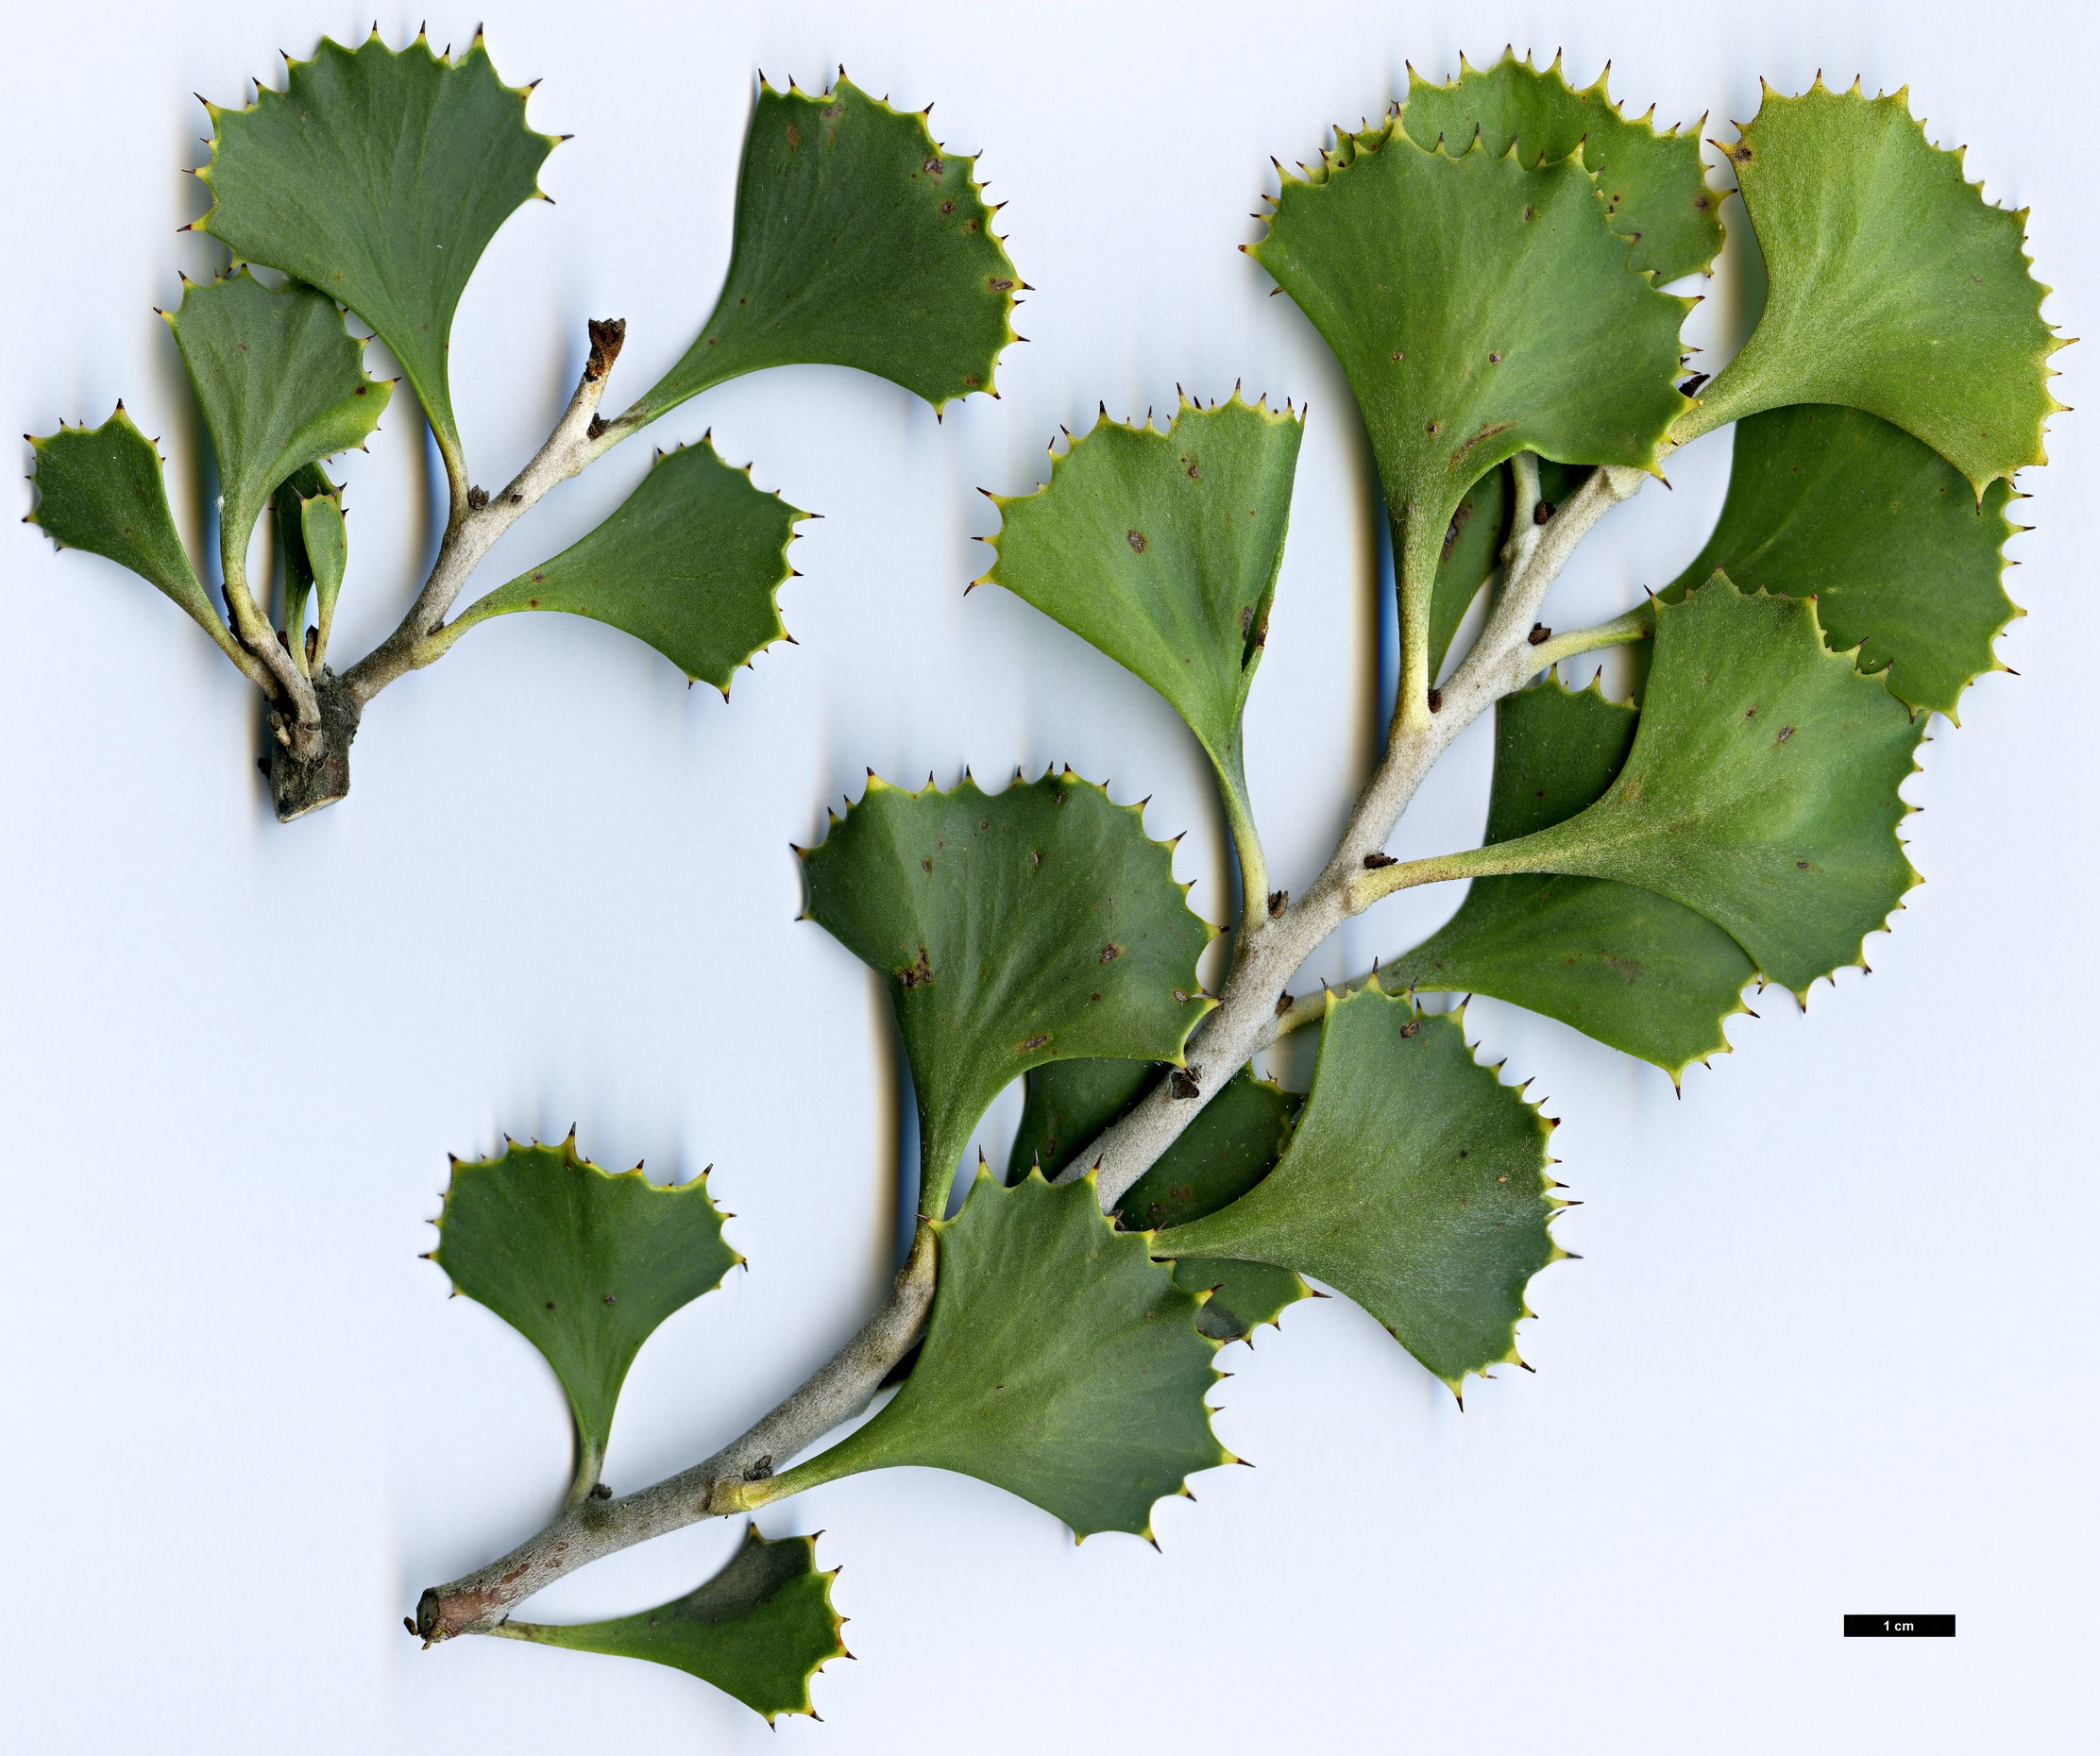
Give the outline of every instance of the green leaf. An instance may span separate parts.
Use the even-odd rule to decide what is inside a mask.
[[[1597,802],[1552,827],[1449,861],[1452,876],[1550,871],[1629,882],[1690,906],[1725,930],[1751,956],[1762,976],[1802,995],[1815,979],[1861,961],[1863,936],[1881,927],[1916,879],[1895,830],[1907,810],[1898,792],[1924,727],[1883,683],[1824,647],[1813,599],[1742,594],[1722,574],[1676,604],[1657,604],[1653,661],[1633,749],[1613,787]]]
[[[313,585],[317,605],[318,648],[325,652],[347,565],[347,535],[339,491],[301,498],[298,515],[301,550]]]
[[[206,104],[215,129],[210,164],[199,174],[216,199],[195,228],[222,239],[238,261],[266,263],[318,288],[363,317],[395,354],[417,393],[449,464],[456,464],[459,444],[449,382],[449,336],[458,301],[488,242],[512,212],[537,192],[536,172],[556,142],[525,124],[526,89],[506,88],[495,74],[480,35],[456,61],[437,58],[422,36],[396,54],[375,33],[354,50],[324,38],[312,61],[290,61],[283,93],[258,87],[255,104],[235,111]]]
[[[1242,714],[1263,647],[1273,592],[1283,551],[1303,420],[1242,401],[1237,393],[1208,411],[1184,401],[1165,431],[1117,424],[1105,416],[1052,463],[1051,481],[1031,496],[991,498],[1002,514],[994,564],[977,583],[997,583],[1013,592],[1130,670],[1165,697],[1198,737],[1216,768],[1239,840],[1252,819],[1243,761]]]
[[[743,373],[791,363],[837,364],[889,379],[937,406],[991,386],[997,355],[1014,337],[1009,319],[1021,280],[990,226],[991,214],[972,177],[974,160],[946,152],[929,134],[923,113],[898,112],[840,76],[831,93],[816,95],[761,86],[746,142],[730,272],[712,316],[688,352],[622,419],[650,421],[702,391]]]
[[[1511,495],[1508,464],[1500,464],[1475,482],[1461,499],[1448,525],[1432,594],[1429,620],[1428,671],[1433,677],[1441,672],[1451,643],[1471,604],[1496,568],[1508,532]],[[1397,564],[1405,539],[1402,520],[1389,519]]]
[[[306,501],[324,498],[330,503],[339,526],[341,490],[317,464],[309,464],[295,472],[277,487],[272,498],[284,583],[279,626],[296,651],[300,648],[308,626],[307,614],[316,588],[315,555],[309,553],[304,525]],[[328,608],[331,614],[347,557],[347,534],[328,529],[326,513],[314,514],[319,547],[318,559],[324,569],[333,569]]]
[[[1657,134],[1648,118],[1630,122],[1608,94],[1608,70],[1589,88],[1575,92],[1562,75],[1560,57],[1543,73],[1511,52],[1489,70],[1473,69],[1461,59],[1461,76],[1443,86],[1423,79],[1410,68],[1408,96],[1398,115],[1410,137],[1425,144],[1440,141],[1453,153],[1464,152],[1477,131],[1487,153],[1498,158],[1516,147],[1521,163],[1559,161],[1579,150],[1602,194],[1611,228],[1633,244],[1632,265],[1663,282],[1708,270],[1724,240],[1718,211],[1722,197],[1706,183],[1697,127]]]
[[[1165,1267],[1151,1260],[1144,1235],[1118,1231],[1100,1211],[1093,1176],[1054,1187],[1035,1173],[1009,1189],[981,1171],[958,1216],[938,1223],[939,1277],[921,1357],[890,1404],[828,1451],[780,1476],[743,1485],[743,1503],[754,1507],[857,1472],[914,1464],[975,1476],[1059,1516],[1080,1538],[1108,1529],[1150,1536],[1150,1509],[1161,1496],[1183,1493],[1189,1473],[1233,1461],[1211,1434],[1204,1395],[1218,1376],[1211,1360],[1218,1342],[1200,1334],[1194,1323],[1202,1296],[1179,1289]]]
[[[740,1258],[721,1238],[722,1216],[705,1190],[705,1174],[675,1187],[651,1183],[639,1169],[612,1175],[576,1155],[573,1134],[559,1146],[507,1144],[501,1158],[454,1164],[438,1227],[442,1241],[431,1257],[450,1277],[455,1291],[484,1305],[530,1340],[552,1366],[569,1398],[578,1434],[577,1495],[596,1484],[623,1378],[644,1342],[669,1315],[716,1287]]]
[[[1958,467],[1979,496],[1989,481],[2044,461],[2042,423],[2062,407],[2048,394],[2046,360],[2061,344],[2039,313],[2045,289],[2032,279],[2024,247],[2024,214],[1986,205],[1979,188],[1963,181],[1961,155],[1933,148],[1901,93],[1868,100],[1858,88],[1834,93],[1819,82],[1793,99],[1766,88],[1760,110],[1728,152],[1770,275],[1766,308],[1749,340],[1702,397],[1697,431],[1785,404],[1840,404],[1866,410],[1905,430]]]
[[[904,793],[871,774],[865,795],[803,859],[810,915],[887,981],[913,1078],[921,1133],[921,1214],[939,1218],[958,1160],[979,1118],[1002,1089],[1029,1070],[1059,1059],[1102,1057],[1179,1063],[1187,1035],[1211,1005],[1196,981],[1196,961],[1214,930],[1186,906],[1186,886],[1172,878],[1172,847],[1144,837],[1141,806],[1115,807],[1104,791],[1066,771],[988,797],[968,776],[954,792]]]
[[[1236,1199],[1275,1166],[1300,1100],[1242,1068],[1119,1203],[1119,1223],[1133,1229],[1150,1229],[1199,1217]],[[1143,1062],[1073,1059],[1035,1069],[1025,1077],[1025,1104],[1009,1161],[1008,1179],[1017,1181],[1034,1166],[1053,1177],[1103,1129],[1117,1120],[1165,1070]],[[1296,1274],[1265,1264],[1194,1258],[1175,1264],[1176,1282],[1190,1292],[1212,1292],[1197,1317],[1199,1330],[1222,1341],[1242,1339],[1310,1292]]]
[[[225,646],[231,639],[195,572],[176,527],[165,489],[162,463],[154,444],[138,430],[121,403],[98,429],[64,428],[43,438],[31,437],[37,501],[27,519],[43,529],[59,548],[77,548],[111,559],[156,585]]]
[[[1727,1050],[1722,1021],[1743,1009],[1740,991],[1756,974],[1748,955],[1724,931],[1687,906],[1634,886],[1582,877],[1516,875],[1475,879],[1457,913],[1436,934],[1381,971],[1385,988],[1486,993],[1551,1017],[1677,1075],[1687,1063]],[[1635,734],[1636,713],[1593,690],[1571,694],[1551,679],[1501,700],[1497,710],[1496,756],[1485,838],[1490,845],[1516,838],[1569,818],[1603,795],[1621,769]]]
[[[1627,242],[1612,235],[1600,194],[1578,157],[1535,169],[1476,147],[1458,159],[1421,148],[1392,120],[1362,135],[1338,135],[1336,151],[1304,180],[1285,175],[1266,238],[1248,248],[1306,313],[1340,360],[1369,430],[1388,512],[1399,521],[1403,637],[1409,655],[1427,654],[1431,583],[1453,514],[1473,482],[1521,449],[1563,461],[1655,469],[1669,425],[1688,404],[1675,388],[1685,301],[1658,292],[1630,266]]]
[[[749,468],[727,465],[706,439],[660,456],[632,496],[605,521],[567,550],[492,591],[463,613],[441,637],[448,641],[494,616],[528,610],[559,611],[590,617],[625,631],[656,649],[695,681],[706,681],[727,696],[736,668],[787,633],[777,609],[776,591],[792,573],[785,558],[795,524],[810,515],[752,484]]]
[[[1514,1334],[1529,1279],[1563,1254],[1549,1236],[1549,1220],[1562,1204],[1551,1197],[1546,1144],[1551,1123],[1472,1056],[1456,1016],[1426,1016],[1374,985],[1329,1003],[1312,1086],[1280,1164],[1228,1207],[1155,1235],[1155,1255],[1219,1255],[1268,1262],[1322,1279],[1362,1305],[1428,1368],[1458,1393],[1465,1376],[1517,1358]]]
[[[833,1609],[829,1590],[838,1571],[820,1572],[815,1566],[814,1539],[804,1536],[768,1541],[754,1527],[724,1569],[683,1597],[630,1616],[584,1625],[544,1625],[507,1619],[494,1632],[550,1646],[644,1660],[685,1671],[736,1697],[771,1722],[782,1714],[813,1714],[808,1682],[828,1661],[850,1656],[839,1638],[842,1620]]]
[[[1833,405],[1804,405],[1755,414],[1737,425],[1728,495],[1716,529],[1700,555],[1663,596],[1675,601],[1720,568],[1740,587],[1815,597],[1821,625],[1838,649],[1862,645],[1862,662],[1886,668],[1889,690],[1914,707],[1955,715],[1960,695],[1976,675],[2000,667],[1991,649],[1996,636],[2020,613],[2002,589],[2003,547],[2014,528],[2004,515],[2011,487],[1994,481],[1977,502],[1960,473],[1931,448],[1872,414]]]
[[[390,386],[365,377],[362,343],[348,334],[334,302],[296,281],[273,291],[243,269],[210,283],[185,283],[182,304],[167,316],[212,439],[220,474],[222,549],[229,556],[244,556],[255,522],[276,488],[302,467],[365,442],[390,397]]]

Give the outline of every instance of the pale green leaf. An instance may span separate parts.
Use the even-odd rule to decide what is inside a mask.
[[[1611,232],[1599,192],[1578,158],[1534,168],[1478,148],[1455,158],[1417,145],[1397,121],[1362,135],[1340,135],[1335,152],[1308,180],[1285,176],[1266,237],[1249,248],[1335,350],[1367,425],[1389,513],[1399,521],[1403,613],[1426,650],[1430,583],[1454,512],[1475,481],[1521,449],[1565,462],[1655,468],[1668,426],[1688,404],[1675,388],[1685,301],[1660,293],[1630,267],[1627,243]]]
[[[1053,1187],[1034,1172],[1010,1189],[981,1172],[956,1219],[938,1223],[939,1275],[922,1354],[894,1399],[872,1420],[827,1451],[782,1475],[743,1485],[741,1500],[754,1507],[859,1472],[915,1464],[969,1474],[1027,1499],[1063,1520],[1080,1538],[1106,1529],[1149,1535],[1151,1507],[1162,1496],[1184,1492],[1188,1474],[1233,1461],[1211,1434],[1204,1395],[1217,1376],[1211,1359],[1218,1344],[1194,1326],[1201,1297],[1178,1288],[1164,1265],[1151,1260],[1143,1235],[1118,1231],[1101,1211],[1092,1176]]]
[[[1742,1009],[1741,991],[1756,971],[1739,945],[1705,917],[1651,890],[1599,879],[1526,874],[1475,879],[1456,915],[1430,938],[1381,971],[1383,987],[1488,994],[1560,1020],[1614,1047],[1677,1073],[1689,1062],[1727,1050],[1722,1021]],[[1575,695],[1551,680],[1503,699],[1497,709],[1496,755],[1485,837],[1491,846],[1560,822],[1603,796],[1622,768],[1635,733],[1636,713],[1590,690]]]
[[[1924,726],[1883,683],[1825,647],[1812,599],[1739,593],[1722,574],[1675,604],[1658,604],[1653,661],[1633,749],[1612,788],[1594,804],[1553,826],[1447,862],[1451,876],[1548,871],[1627,882],[1688,905],[1723,929],[1748,953],[1762,976],[1803,995],[1813,980],[1860,961],[1863,936],[1881,927],[1916,879],[1896,831],[1907,809],[1898,793]]]
[[[1963,181],[1961,154],[1933,148],[1901,92],[1870,100],[1859,90],[1833,93],[1819,82],[1798,98],[1766,89],[1759,111],[1728,152],[1770,275],[1766,306],[1748,342],[1702,396],[1697,431],[1787,403],[1839,404],[1866,410],[1906,431],[1956,465],[1979,496],[1989,481],[2043,459],[2042,423],[2060,407],[2047,392],[2047,358],[2061,345],[2039,313],[2045,289],[2033,279],[2024,251],[2024,214],[1987,205],[1978,187]]]
[[[1979,503],[1957,469],[1902,430],[1862,411],[1829,405],[1804,405],[1754,414],[1736,426],[1728,495],[1716,529],[1698,557],[1663,595],[1674,601],[1721,569],[1740,587],[1815,597],[1818,617],[1834,648],[1860,646],[1863,665],[1884,667],[1889,690],[1913,706],[1955,715],[1961,693],[1977,675],[1998,667],[1992,642],[2019,613],[2002,589],[2003,546],[2014,530],[2004,513],[2012,492],[2004,481],[1989,483]]]
[[[212,442],[220,477],[222,547],[229,555],[244,555],[255,522],[277,487],[304,466],[364,443],[390,397],[390,385],[368,379],[363,368],[363,344],[349,335],[334,302],[296,281],[273,291],[242,269],[211,283],[186,283],[181,305],[167,316]]]
[[[577,1156],[573,1137],[557,1146],[508,1144],[500,1158],[455,1163],[438,1225],[442,1240],[431,1258],[449,1275],[456,1291],[484,1305],[532,1342],[552,1366],[568,1397],[578,1432],[577,1491],[596,1483],[625,1375],[644,1342],[671,1314],[713,1289],[741,1258],[722,1241],[722,1215],[706,1193],[705,1174],[676,1187],[653,1184],[637,1169],[613,1175]]]
[[[731,267],[714,312],[687,354],[623,418],[649,421],[708,387],[744,373],[789,363],[837,364],[888,378],[936,405],[991,387],[997,355],[1014,338],[1009,319],[1020,279],[991,227],[991,214],[973,177],[974,159],[948,152],[931,138],[923,113],[898,112],[841,78],[823,96],[761,87],[744,148]]]
[[[1441,141],[1451,154],[1464,153],[1477,131],[1487,153],[1499,157],[1514,148],[1525,165],[1563,160],[1578,150],[1602,194],[1611,228],[1632,244],[1632,265],[1662,282],[1707,270],[1721,247],[1720,194],[1707,185],[1697,127],[1656,133],[1649,118],[1629,121],[1608,93],[1608,69],[1587,89],[1573,91],[1562,74],[1560,57],[1543,73],[1510,51],[1496,65],[1482,71],[1461,62],[1461,76],[1445,85],[1432,84],[1409,68],[1409,91],[1398,115],[1410,137],[1426,145]]]
[[[913,1079],[921,1134],[921,1214],[940,1218],[959,1157],[978,1121],[1001,1089],[1033,1067],[1075,1057],[1179,1062],[1187,1035],[1212,1003],[1201,994],[1194,967],[1213,930],[1186,906],[1186,886],[1173,880],[1171,846],[1145,838],[1140,807],[1120,807],[1068,770],[988,797],[968,776],[955,791],[906,793],[871,775],[865,796],[804,859],[809,914],[883,977],[891,996]]]
[[[434,56],[423,36],[397,54],[375,33],[353,50],[325,38],[311,61],[289,61],[285,92],[259,88],[254,105],[238,110],[207,105],[215,128],[211,162],[200,174],[216,200],[195,228],[222,239],[238,261],[264,263],[308,282],[360,314],[393,352],[415,387],[449,462],[457,460],[458,438],[449,382],[449,330],[460,297],[489,240],[515,210],[537,193],[536,173],[556,141],[526,126],[526,91],[502,85],[479,37],[453,61]]]
[[[825,1663],[848,1655],[839,1638],[842,1622],[833,1608],[829,1592],[837,1571],[820,1572],[815,1566],[814,1539],[805,1536],[767,1541],[753,1527],[730,1562],[714,1577],[680,1598],[626,1617],[583,1625],[546,1625],[507,1618],[492,1631],[501,1635],[566,1648],[644,1660],[684,1671],[727,1693],[772,1722],[782,1714],[812,1714],[809,1682]]]
[[[993,498],[1003,518],[993,565],[980,583],[1004,585],[1151,684],[1177,710],[1211,757],[1238,827],[1252,822],[1243,761],[1242,713],[1262,655],[1274,586],[1282,557],[1302,420],[1245,402],[1235,396],[1207,410],[1184,401],[1165,431],[1116,424],[1104,415],[1052,464],[1051,481],[1031,496]]]
[[[1546,1169],[1549,1124],[1521,1095],[1475,1060],[1456,1017],[1420,1016],[1411,1004],[1370,985],[1345,999],[1329,998],[1312,1087],[1279,1165],[1245,1194],[1214,1213],[1155,1235],[1156,1256],[1222,1256],[1264,1261],[1321,1279],[1363,1306],[1431,1372],[1458,1392],[1465,1376],[1517,1358],[1514,1335],[1531,1276],[1562,1255],[1548,1231],[1557,1207]]]
[[[589,617],[628,632],[661,652],[693,680],[708,682],[727,696],[736,668],[786,634],[776,602],[777,590],[792,573],[784,556],[795,524],[809,515],[752,483],[749,469],[726,464],[704,436],[700,443],[660,456],[632,496],[606,520],[565,551],[490,592],[460,615],[441,637],[447,642],[492,616],[522,611],[559,611]]]

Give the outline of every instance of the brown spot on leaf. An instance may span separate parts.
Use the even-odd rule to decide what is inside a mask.
[[[790,123],[785,131],[785,139],[790,152],[798,151],[803,140],[798,127]]]
[[[1009,293],[1014,290],[1015,282],[1009,279],[993,277],[988,279],[988,284],[991,290],[1003,294]]]
[[[934,976],[930,965],[928,951],[924,946],[921,946],[914,963],[895,971],[903,988],[909,989],[933,984]]]
[[[1774,743],[1782,744],[1789,739],[1795,734],[1795,728],[1790,725],[1784,726]]]
[[[1099,954],[1098,961],[1103,964],[1108,964],[1117,959],[1122,954],[1123,949],[1120,945],[1110,942],[1103,946]]]
[[[1404,1038],[1412,1038],[1418,1034],[1421,1022],[1417,1020],[1412,1020],[1401,1027],[1400,1035]]]
[[[1018,1052],[1024,1054],[1033,1053],[1046,1045],[1051,1041],[1050,1034],[1038,1034],[1025,1039],[1018,1046]]]
[[[1130,529],[1126,533],[1126,541],[1134,552],[1142,554],[1146,550],[1146,540],[1142,532],[1135,529]]]
[[[946,215],[953,213],[956,204],[952,198],[941,202],[939,210],[941,214]]]
[[[928,175],[937,177],[942,174],[943,168],[942,161],[937,157],[929,157],[923,165],[923,170]]]

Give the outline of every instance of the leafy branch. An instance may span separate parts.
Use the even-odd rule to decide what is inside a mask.
[[[1916,881],[1900,836],[1914,752],[1932,713],[1952,714],[2014,611],[1999,585],[2013,471],[2040,461],[2052,351],[2017,219],[1989,208],[1894,98],[1771,93],[1728,154],[1770,277],[1770,303],[1738,357],[1711,380],[1681,380],[1683,301],[1657,283],[1710,266],[1722,231],[1695,139],[1626,120],[1603,93],[1513,59],[1429,86],[1282,184],[1254,256],[1315,325],[1347,375],[1376,457],[1392,535],[1402,658],[1383,755],[1315,879],[1299,898],[1271,888],[1246,776],[1243,717],[1265,642],[1302,423],[1292,405],[1183,402],[1164,431],[1102,420],[1056,457],[1042,489],[1005,498],[987,574],[1156,688],[1212,764],[1244,890],[1226,980],[1210,995],[1195,975],[1210,937],[1141,817],[1069,771],[908,794],[877,779],[803,858],[809,915],[873,970],[892,1001],[921,1116],[918,1227],[891,1296],[844,1349],[750,1430],[680,1476],[619,1497],[597,1475],[621,1377],[650,1328],[718,1274],[726,1249],[701,1189],[649,1192],[559,1150],[519,1147],[454,1173],[437,1260],[542,1349],[571,1396],[578,1464],[566,1504],[547,1528],[471,1576],[424,1591],[409,1627],[428,1643],[481,1632],[648,1657],[703,1674],[771,1715],[838,1648],[810,1556],[749,1545],[716,1580],[658,1612],[568,1630],[512,1621],[513,1607],[580,1565],[686,1523],[755,1511],[857,1471],[917,1463],[979,1476],[1043,1507],[1075,1532],[1148,1532],[1151,1506],[1227,1457],[1208,1426],[1214,1347],[1277,1317],[1315,1278],[1359,1303],[1452,1392],[1517,1354],[1529,1280],[1557,1258],[1549,1119],[1467,1046],[1462,1014],[1420,1010],[1416,991],[1492,992],[1677,1073],[1717,1052],[1750,984],[1806,989],[1859,958]],[[1578,546],[1683,445],[1733,421],[1735,470],[1719,522],[1688,571],[1598,626],[1555,633],[1544,621],[1550,590]],[[1454,737],[1493,709],[1497,765],[1482,845],[1404,862],[1385,851],[1417,787]],[[1294,997],[1290,985],[1336,927],[1399,889],[1463,879],[1465,903],[1431,938],[1335,990]],[[957,1209],[950,1186],[985,1109],[1017,1077],[1027,1106],[1006,1179],[982,1167]],[[1567,658],[1640,643],[1634,700],[1567,690],[1551,672]],[[1253,1077],[1252,1059],[1284,1033],[1317,1027],[1319,1055],[1303,1098]],[[1492,593],[1478,636],[1453,657],[1455,634],[1482,591]],[[687,1244],[657,1249],[674,1214]]]
[[[626,334],[623,320],[593,321],[575,393],[533,460],[496,493],[475,484],[453,408],[448,370],[452,319],[472,271],[496,232],[537,190],[538,170],[558,141],[527,125],[528,89],[502,85],[479,35],[459,58],[433,54],[424,37],[396,53],[376,33],[354,49],[325,40],[311,61],[288,61],[286,86],[235,110],[210,104],[212,160],[197,173],[214,205],[189,228],[223,242],[236,266],[167,314],[218,463],[218,603],[196,575],[175,527],[157,452],[120,406],[108,422],[35,439],[36,521],[58,542],[115,559],[176,599],[265,698],[265,768],[280,819],[332,802],[348,789],[348,748],[373,698],[492,616],[524,611],[566,611],[624,629],[727,697],[734,672],[786,633],[775,602],[795,525],[807,516],[722,461],[706,439],[663,455],[626,503],[579,543],[449,615],[495,543],[548,493],[681,404],[731,378],[782,364],[835,363],[885,376],[935,405],[990,387],[1021,283],[996,237],[969,160],[945,153],[918,114],[898,112],[840,78],[823,94],[760,88],[745,146],[731,267],[713,312],[686,356],[617,417],[600,413]],[[393,386],[367,379],[343,312],[360,316],[399,364],[437,447],[449,495],[444,533],[432,569],[395,630],[364,657],[338,671],[329,642],[347,557],[341,493],[319,465],[372,434]],[[251,537],[268,511],[283,579],[275,618],[270,583],[248,578]],[[285,277],[266,287],[248,263]]]

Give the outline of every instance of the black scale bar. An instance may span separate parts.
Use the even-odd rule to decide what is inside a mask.
[[[1953,1614],[1846,1614],[1843,1619],[1845,1637],[1931,1638],[1955,1638],[1956,1617]]]

